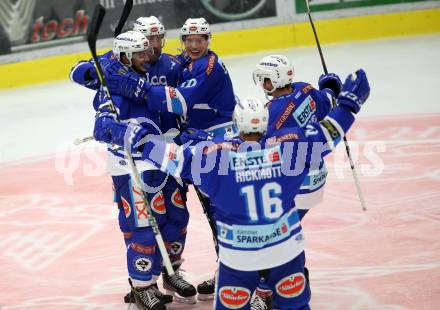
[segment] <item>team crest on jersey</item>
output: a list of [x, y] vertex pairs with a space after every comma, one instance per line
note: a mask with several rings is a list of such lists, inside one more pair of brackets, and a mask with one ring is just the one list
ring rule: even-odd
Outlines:
[[162, 191], [160, 191], [156, 193], [151, 201], [151, 204], [153, 211], [159, 214], [165, 214], [166, 212], [165, 200]]
[[185, 204], [184, 200], [183, 200], [179, 189], [177, 188], [176, 188], [171, 197], [172, 204], [177, 207], [183, 209], [185, 208]]
[[312, 118], [315, 114], [316, 110], [316, 104], [312, 97], [310, 95], [305, 98], [305, 99], [298, 107], [298, 108], [294, 111], [293, 116], [299, 125], [301, 127], [302, 127], [309, 122]]
[[183, 244], [180, 242], [171, 242], [169, 250], [171, 255], [178, 255], [182, 253], [183, 248]]
[[135, 258], [134, 262], [134, 266], [136, 269], [138, 271], [142, 273], [146, 273], [151, 270], [153, 264], [151, 259], [147, 257], [143, 256], [139, 256]]
[[279, 281], [276, 285], [276, 290], [279, 295], [286, 298], [293, 298], [299, 296], [304, 291], [306, 283], [305, 282], [305, 278], [303, 273], [296, 273], [285, 277]]
[[131, 207], [129, 202], [121, 196], [122, 205], [124, 210], [125, 217], [128, 218], [131, 214]]
[[249, 301], [251, 296], [250, 292], [247, 288], [241, 287], [225, 286], [220, 288], [219, 293], [219, 299], [223, 306], [229, 309], [238, 309], [244, 307]]

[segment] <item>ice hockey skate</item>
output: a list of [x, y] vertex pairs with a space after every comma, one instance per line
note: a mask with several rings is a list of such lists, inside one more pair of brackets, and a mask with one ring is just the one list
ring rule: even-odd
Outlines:
[[139, 310], [166, 310], [165, 304], [158, 298], [157, 293], [157, 288], [151, 285], [147, 287], [132, 287], [132, 291], [131, 293], [134, 298], [135, 303]]
[[272, 295], [272, 290], [268, 287], [265, 279], [267, 275], [266, 276], [261, 278], [260, 282], [255, 291], [253, 295], [253, 297], [251, 301], [251, 305], [250, 309], [253, 310], [273, 310]]
[[273, 310], [272, 299], [272, 293], [270, 289], [262, 289], [258, 287], [257, 288], [251, 302], [251, 306], [250, 309], [253, 310]]
[[165, 269], [162, 274], [163, 282], [163, 287], [167, 293], [173, 296], [175, 301], [190, 304], [196, 304], [196, 295], [197, 293], [196, 288], [184, 279], [181, 273], [180, 268], [182, 261], [180, 260], [173, 263], [173, 267], [175, 271], [173, 276], [169, 276]]
[[[156, 283], [151, 285], [155, 292], [156, 297], [165, 305], [171, 303], [173, 300], [173, 296], [171, 295], [165, 294], [161, 292], [158, 288], [157, 284]], [[131, 291], [125, 295], [124, 298], [124, 303], [135, 303], [134, 293]]]
[[215, 277], [212, 278], [207, 280], [201, 283], [197, 286], [198, 297], [198, 300], [203, 301], [208, 301], [214, 299], [215, 289]]

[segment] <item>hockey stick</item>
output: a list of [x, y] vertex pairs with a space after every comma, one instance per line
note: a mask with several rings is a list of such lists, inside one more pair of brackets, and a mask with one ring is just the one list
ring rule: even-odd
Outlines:
[[[162, 257], [164, 265], [169, 275], [173, 275], [174, 271], [170, 260], [161, 234], [158, 225], [154, 216], [150, 205], [147, 200], [145, 191], [143, 190], [141, 178], [136, 166], [130, 150], [130, 146], [125, 146], [125, 151], [131, 171], [131, 174], [135, 182], [141, 190], [143, 202], [144, 202], [151, 227], [153, 232]], [[87, 35], [87, 40], [94, 62], [102, 87], [115, 114], [118, 121], [120, 121], [120, 119], [110, 93], [107, 86], [105, 78], [96, 53], [96, 42], [97, 38], [105, 13], [105, 8], [101, 5], [97, 3], [93, 16], [90, 29]]]
[[114, 37], [116, 37], [121, 33], [124, 26], [129, 16], [133, 6], [133, 0], [125, 0], [125, 2], [122, 13], [114, 32]]
[[209, 208], [212, 208], [209, 197], [204, 196], [200, 190], [197, 186], [193, 185], [204, 213], [206, 217], [212, 233], [212, 236], [217, 256], [218, 258], [218, 247], [217, 230], [217, 226], [213, 219], [211, 217], [208, 211]]
[[80, 138], [76, 138], [73, 142], [74, 145], [76, 146], [89, 141], [93, 141], [95, 140], [93, 136], [87, 136], [89, 137]]
[[[349, 159], [350, 164], [356, 188], [360, 201], [363, 211], [366, 211], [367, 209], [365, 201], [360, 185], [356, 169], [355, 168], [354, 162], [352, 158], [350, 148], [345, 134], [343, 138], [345, 146], [347, 155]], [[307, 11], [308, 16], [314, 35], [323, 68], [325, 74], [329, 74], [327, 68], [323, 55], [316, 30], [312, 19], [309, 4], [309, 0], [305, 0]], [[333, 99], [333, 107], [337, 104]]]
[[[125, 0], [125, 3], [119, 20], [114, 32], [114, 37], [116, 37], [121, 33], [124, 26], [131, 12], [133, 5], [133, 0]], [[90, 141], [95, 139], [91, 136], [87, 136], [89, 137], [75, 139], [73, 143], [75, 145], [79, 145], [86, 142]]]
[[[202, 193], [199, 188], [195, 185], [193, 183], [193, 187], [197, 195], [199, 201], [202, 207], [204, 213], [206, 217], [211, 230], [216, 253], [218, 258], [218, 244], [216, 223], [214, 221], [210, 216], [208, 210], [211, 206], [209, 205], [210, 199], [204, 195]], [[177, 126], [180, 132], [182, 132], [182, 121], [180, 117], [175, 118], [177, 122]]]

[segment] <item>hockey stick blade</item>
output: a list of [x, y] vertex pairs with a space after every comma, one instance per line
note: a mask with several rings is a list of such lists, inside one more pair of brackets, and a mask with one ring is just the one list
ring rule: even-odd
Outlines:
[[307, 9], [307, 13], [310, 14], [310, 10], [309, 1], [311, 0], [305, 0], [306, 5]]
[[124, 7], [117, 25], [114, 32], [114, 36], [116, 37], [121, 33], [124, 26], [131, 12], [133, 5], [133, 0], [125, 0], [125, 2]]
[[82, 138], [78, 138], [73, 141], [74, 146], [75, 145], [76, 146], [86, 142], [94, 140], [94, 137], [90, 136]]

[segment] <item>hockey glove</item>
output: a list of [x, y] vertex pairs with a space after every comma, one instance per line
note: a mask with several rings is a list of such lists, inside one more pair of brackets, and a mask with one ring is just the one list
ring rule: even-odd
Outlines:
[[123, 64], [119, 61], [115, 59], [101, 58], [100, 57], [99, 62], [100, 64], [103, 72], [106, 77], [113, 74], [119, 74], [117, 73], [123, 74], [129, 71], [129, 67]]
[[129, 148], [132, 153], [136, 153], [138, 151], [142, 151], [145, 141], [141, 140], [148, 134], [148, 130], [137, 124], [131, 123], [127, 123], [113, 122], [110, 127], [111, 135], [111, 143], [125, 148]]
[[180, 134], [180, 140], [182, 144], [184, 144], [188, 142], [197, 143], [201, 141], [208, 141], [213, 139], [213, 134], [205, 131], [192, 128], [190, 128]]
[[186, 51], [184, 51], [180, 54], [175, 56], [177, 60], [179, 60], [181, 63], [183, 67], [187, 67], [191, 62], [191, 58], [188, 55]]
[[119, 74], [112, 74], [107, 76], [107, 85], [111, 93], [118, 94], [122, 96], [126, 97], [132, 100], [137, 103], [145, 103], [147, 96], [147, 94], [151, 87], [151, 84], [146, 81], [146, 79], [133, 72], [126, 72], [122, 73], [120, 69]]
[[361, 107], [366, 100], [369, 96], [370, 92], [370, 88], [368, 80], [365, 71], [360, 69], [354, 73], [349, 75], [346, 79], [342, 87], [342, 90], [338, 97], [337, 101], [338, 105], [344, 106], [351, 110], [354, 113], [358, 113]]
[[115, 122], [115, 114], [110, 112], [104, 111], [106, 112], [98, 112], [96, 115], [95, 120], [95, 124], [94, 128], [93, 135], [95, 139], [96, 140], [100, 142], [110, 143], [111, 141], [111, 134], [110, 127], [113, 122]]
[[143, 143], [142, 138], [147, 135], [148, 131], [141, 126], [137, 124], [129, 123], [124, 123], [116, 121], [113, 117], [109, 116], [107, 112], [103, 113], [100, 113], [95, 120], [94, 137], [97, 141], [102, 142], [114, 144], [118, 146], [124, 147], [129, 147], [132, 153], [142, 150]]
[[342, 84], [340, 79], [339, 76], [333, 73], [328, 73], [330, 74], [322, 74], [319, 79], [318, 83], [320, 91], [326, 88], [332, 90], [336, 97], [338, 96], [341, 90]]

